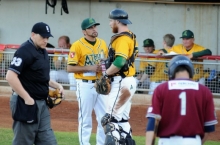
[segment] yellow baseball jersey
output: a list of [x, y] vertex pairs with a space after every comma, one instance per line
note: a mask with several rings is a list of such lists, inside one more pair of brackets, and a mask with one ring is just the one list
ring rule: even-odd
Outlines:
[[[146, 67], [149, 65], [153, 66], [154, 68], [155, 66], [155, 70], [154, 73], [150, 76], [150, 80], [151, 82], [164, 81], [168, 80], [168, 62], [147, 62], [141, 61], [140, 64], [140, 71], [145, 71]], [[159, 60], [164, 61], [168, 59], [163, 58], [148, 58], [148, 60]], [[160, 50], [156, 50], [152, 53], [154, 54], [158, 54], [156, 53]], [[141, 59], [143, 59], [142, 57]]]
[[[133, 53], [133, 52], [135, 48], [138, 48], [138, 44], [136, 40], [135, 44], [136, 44], [134, 49], [134, 46], [134, 40], [130, 37], [126, 35], [123, 35], [119, 37], [113, 41], [111, 47], [112, 45], [112, 48], [115, 52], [115, 56], [121, 56], [125, 58], [126, 59], [130, 58]], [[133, 62], [132, 66], [130, 66], [128, 71], [123, 73], [125, 74], [125, 75], [129, 77], [130, 76], [134, 76], [136, 72], [135, 68], [135, 64]], [[136, 53], [138, 53], [138, 50], [136, 49], [135, 52]]]
[[[80, 38], [80, 39], [73, 43], [70, 49], [68, 60], [67, 64], [70, 65], [86, 66], [90, 66], [95, 65], [99, 63], [101, 58], [101, 56], [103, 53], [106, 58], [108, 54], [108, 49], [106, 44], [104, 40], [97, 38], [96, 37], [96, 42], [94, 46], [87, 42], [84, 37]], [[95, 72], [83, 72], [81, 73], [74, 73], [74, 77], [77, 79], [81, 79], [94, 80], [101, 77], [102, 73], [102, 72], [97, 73]]]
[[[155, 71], [151, 76], [150, 78], [151, 82], [166, 81], [168, 80], [168, 62], [156, 62]], [[170, 59], [162, 58], [157, 58], [157, 60], [164, 61], [166, 61]]]
[[150, 65], [154, 67], [155, 67], [156, 63], [155, 62], [147, 61], [145, 60], [155, 60], [155, 58], [140, 58], [140, 64], [139, 69], [140, 71], [144, 71], [145, 73], [146, 67], [148, 67]]
[[[168, 63], [170, 62], [166, 62], [164, 61], [168, 61], [170, 59], [162, 58], [157, 58], [157, 60], [160, 60], [164, 62], [162, 62], [157, 62], [156, 64], [155, 71], [152, 75], [150, 79], [152, 82], [165, 81], [167, 81], [169, 79], [168, 76]], [[166, 49], [167, 51], [170, 49]], [[157, 53], [159, 50], [156, 52]]]
[[[177, 45], [176, 45], [171, 48], [168, 52], [171, 52], [172, 51], [179, 54], [192, 54], [194, 52], [198, 52], [204, 50], [205, 50], [205, 48], [199, 45], [195, 44], [193, 46], [188, 52], [185, 47], [181, 44]], [[197, 81], [201, 78], [204, 77], [203, 66], [202, 64], [194, 64], [194, 70], [195, 74], [194, 75], [193, 80]], [[203, 62], [203, 60], [197, 60], [197, 62]]]

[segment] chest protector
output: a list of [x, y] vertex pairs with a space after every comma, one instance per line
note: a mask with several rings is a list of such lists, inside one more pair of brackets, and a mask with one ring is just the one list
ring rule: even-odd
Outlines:
[[131, 38], [134, 42], [134, 46], [132, 55], [127, 59], [124, 65], [120, 70], [120, 71], [115, 74], [115, 75], [119, 74], [122, 78], [125, 78], [126, 77], [125, 72], [128, 72], [129, 71], [129, 67], [133, 67], [132, 63], [133, 64], [135, 60], [135, 54], [136, 56], [135, 50], [136, 42], [136, 38], [135, 34], [127, 32], [123, 32], [112, 36], [111, 39], [109, 46], [109, 50], [108, 57], [105, 61], [106, 69], [108, 69], [114, 61], [115, 59], [115, 51], [112, 47], [112, 45], [113, 41], [117, 39], [118, 37], [123, 36], [127, 36]]

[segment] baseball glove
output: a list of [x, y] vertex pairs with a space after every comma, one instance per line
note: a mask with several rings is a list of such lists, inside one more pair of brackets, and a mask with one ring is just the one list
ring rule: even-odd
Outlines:
[[100, 79], [96, 80], [96, 82], [94, 86], [96, 88], [96, 92], [99, 94], [106, 95], [108, 95], [111, 89], [111, 82], [109, 78], [105, 76], [101, 77]]
[[46, 101], [48, 107], [51, 109], [56, 106], [60, 104], [62, 101], [63, 97], [61, 93], [59, 93], [59, 89], [53, 90], [49, 89], [49, 93]]

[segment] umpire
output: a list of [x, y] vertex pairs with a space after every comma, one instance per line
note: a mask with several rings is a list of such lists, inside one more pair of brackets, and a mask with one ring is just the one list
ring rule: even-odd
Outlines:
[[33, 26], [30, 39], [23, 43], [20, 47], [15, 53], [12, 61], [8, 71], [6, 75], [6, 79], [13, 90], [13, 93], [10, 99], [10, 106], [12, 113], [13, 121], [13, 133], [14, 131], [13, 145], [57, 145], [57, 142], [51, 126], [49, 109], [48, 108], [45, 101], [48, 95], [49, 89], [48, 87], [57, 88], [63, 93], [63, 87], [59, 84], [55, 82], [50, 80], [49, 73], [50, 69], [49, 60], [48, 54], [45, 48], [50, 37], [54, 37], [51, 34], [50, 27], [46, 24], [42, 22], [38, 22]]

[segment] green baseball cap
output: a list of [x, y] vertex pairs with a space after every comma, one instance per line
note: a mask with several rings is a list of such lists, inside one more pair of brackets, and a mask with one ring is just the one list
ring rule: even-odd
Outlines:
[[193, 32], [189, 30], [186, 30], [182, 32], [182, 37], [179, 38], [194, 38], [194, 33]]
[[153, 40], [148, 38], [149, 39], [145, 39], [143, 42], [143, 47], [154, 47], [154, 41]]
[[92, 18], [87, 18], [82, 21], [81, 26], [82, 30], [84, 30], [94, 25], [100, 25], [100, 23], [96, 23], [94, 19]]

